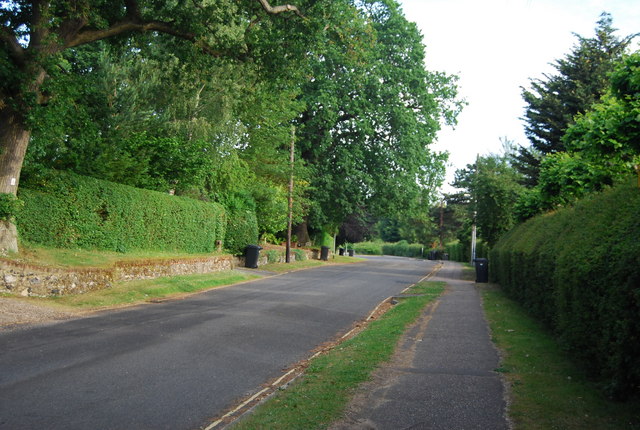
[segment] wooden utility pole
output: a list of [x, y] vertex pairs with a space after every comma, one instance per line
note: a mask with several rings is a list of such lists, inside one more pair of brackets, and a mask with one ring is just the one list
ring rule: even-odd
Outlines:
[[292, 126], [291, 131], [290, 154], [290, 173], [288, 195], [288, 224], [287, 231], [286, 254], [286, 263], [290, 263], [291, 240], [292, 232], [293, 206], [293, 193], [294, 171], [294, 160], [295, 130], [295, 126]]
[[439, 230], [440, 248], [444, 250], [444, 201], [444, 197], [443, 197], [440, 202], [440, 219]]
[[477, 237], [477, 227], [476, 223], [477, 219], [477, 210], [478, 206], [477, 195], [477, 182], [479, 167], [479, 155], [477, 155], [476, 160], [475, 182], [476, 186], [475, 187], [476, 189], [472, 196], [474, 203], [473, 222], [472, 226], [471, 249], [471, 263], [474, 264], [475, 262], [477, 248], [476, 250], [477, 243], [476, 245]]

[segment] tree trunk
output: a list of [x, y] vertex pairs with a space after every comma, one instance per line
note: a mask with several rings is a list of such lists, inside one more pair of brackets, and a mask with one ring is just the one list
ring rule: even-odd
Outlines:
[[310, 239], [308, 231], [308, 228], [306, 220], [295, 226], [295, 233], [297, 238], [297, 242], [306, 245], [310, 243]]
[[[30, 137], [30, 132], [25, 125], [24, 117], [7, 106], [0, 110], [0, 192], [16, 196], [23, 162]], [[18, 250], [17, 232], [15, 224], [11, 221], [2, 221], [0, 224], [0, 251], [4, 252], [8, 251], [17, 252]]]

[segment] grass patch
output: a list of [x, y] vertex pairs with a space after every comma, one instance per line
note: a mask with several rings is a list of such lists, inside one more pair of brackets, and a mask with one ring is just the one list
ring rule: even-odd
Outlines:
[[42, 304], [79, 310], [96, 309], [114, 307], [139, 303], [155, 299], [159, 299], [196, 292], [258, 278], [257, 276], [237, 271], [229, 271], [207, 274], [187, 275], [146, 280], [123, 282], [118, 282], [111, 288], [105, 289], [84, 294], [63, 296], [47, 298], [37, 298], [31, 299]]
[[[110, 288], [83, 294], [44, 298], [28, 298], [31, 303], [69, 310], [91, 310], [128, 305], [190, 293], [232, 284], [258, 278], [258, 276], [238, 271], [227, 271], [205, 274], [187, 275], [137, 281], [117, 282]], [[153, 260], [207, 257], [215, 255], [211, 253], [206, 254], [142, 251], [123, 253], [95, 250], [73, 249], [64, 249], [27, 245], [22, 247], [19, 255], [9, 255], [11, 259], [32, 265], [63, 268], [87, 268], [91, 267], [102, 268], [112, 267], [116, 262], [126, 261]], [[288, 264], [282, 263], [267, 264], [260, 268], [279, 273], [315, 267], [332, 263], [353, 263], [365, 260], [351, 257], [337, 257], [328, 262], [313, 260], [296, 261]], [[11, 293], [2, 296], [15, 298]]]
[[10, 254], [8, 258], [25, 263], [43, 266], [67, 268], [74, 267], [96, 267], [101, 268], [110, 267], [119, 261], [186, 258], [209, 257], [216, 254], [212, 253], [189, 253], [150, 251], [134, 251], [122, 253], [98, 250], [72, 249], [42, 247], [37, 246], [28, 245], [20, 247], [20, 254]]
[[417, 319], [425, 305], [439, 296], [444, 289], [444, 282], [425, 282], [418, 285], [406, 293], [411, 294], [425, 294], [417, 297], [408, 297], [391, 309], [379, 320], [372, 322], [364, 331], [325, 354], [313, 360], [303, 377], [299, 379], [286, 389], [277, 393], [247, 416], [235, 424], [233, 428], [243, 430], [276, 428], [280, 430], [321, 429], [340, 418], [354, 390], [361, 383], [369, 379], [371, 372], [381, 363], [389, 360], [400, 337], [408, 326]]
[[499, 289], [487, 288], [483, 290], [484, 308], [489, 321], [493, 339], [503, 353], [503, 359], [499, 371], [503, 372], [511, 387], [512, 399], [509, 414], [517, 429], [577, 429], [640, 429], [640, 399], [623, 403], [614, 402], [604, 396], [595, 384], [589, 381], [583, 372], [570, 361], [560, 346], [541, 324], [532, 318], [515, 302], [509, 299]]

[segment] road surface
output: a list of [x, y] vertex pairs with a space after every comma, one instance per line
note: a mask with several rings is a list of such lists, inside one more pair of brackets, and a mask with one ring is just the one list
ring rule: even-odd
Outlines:
[[282, 374], [283, 369], [307, 357], [315, 347], [348, 330], [353, 323], [364, 318], [384, 299], [399, 292], [428, 274], [434, 266], [433, 262], [393, 257], [371, 257], [367, 262], [349, 265], [333, 265], [276, 276], [191, 296], [185, 299], [102, 313], [94, 316], [52, 324], [0, 332], [0, 429], [146, 429], [192, 430], [202, 427], [241, 398], [259, 391], [261, 384]]

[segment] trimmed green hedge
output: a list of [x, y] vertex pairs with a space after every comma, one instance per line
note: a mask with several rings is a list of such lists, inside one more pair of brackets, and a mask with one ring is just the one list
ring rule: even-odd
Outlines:
[[370, 242], [362, 242], [351, 245], [357, 253], [365, 255], [383, 255], [400, 256], [420, 258], [426, 256], [426, 251], [423, 245], [419, 244], [409, 244], [407, 241], [403, 240], [396, 243], [391, 243], [378, 241]]
[[384, 244], [382, 247], [382, 251], [384, 255], [403, 256], [408, 257], [423, 258], [424, 246], [420, 244], [409, 244], [407, 241], [403, 240], [396, 243], [390, 244]]
[[621, 399], [640, 392], [640, 189], [628, 183], [580, 201], [575, 207], [536, 217], [517, 227], [505, 235], [490, 253], [490, 272], [493, 281], [497, 281], [508, 295], [516, 299], [555, 330], [572, 355], [582, 361], [590, 373], [604, 381], [606, 392]]
[[226, 204], [227, 218], [226, 234], [224, 244], [225, 248], [235, 255], [241, 255], [245, 253], [246, 246], [252, 244], [257, 246], [259, 239], [258, 223], [256, 214], [255, 203], [252, 199], [246, 196], [241, 195], [232, 197]]
[[21, 240], [53, 247], [99, 249], [123, 252], [130, 250], [171, 250], [197, 253], [215, 251], [215, 240], [223, 240], [225, 235], [225, 210], [221, 205], [140, 189], [65, 172], [49, 171], [21, 187], [19, 197], [25, 203], [15, 219]]
[[365, 255], [383, 255], [382, 248], [385, 243], [381, 241], [377, 241], [373, 242], [362, 242], [354, 244], [353, 247], [357, 253]]
[[[469, 262], [471, 259], [471, 250], [469, 244], [464, 244], [458, 241], [446, 244], [445, 248], [445, 252], [449, 255], [449, 259], [453, 261], [462, 262]], [[485, 242], [478, 240], [476, 244], [476, 258], [487, 258], [489, 251], [488, 247]]]

